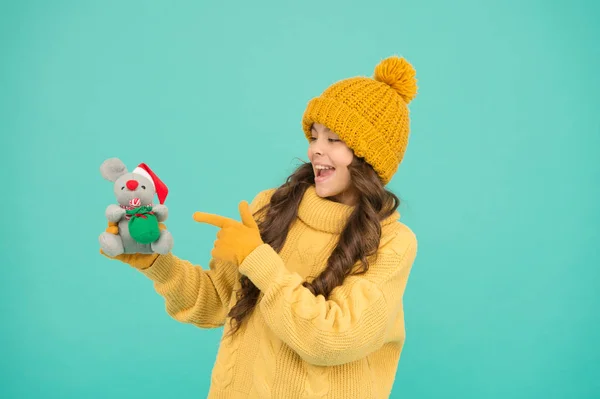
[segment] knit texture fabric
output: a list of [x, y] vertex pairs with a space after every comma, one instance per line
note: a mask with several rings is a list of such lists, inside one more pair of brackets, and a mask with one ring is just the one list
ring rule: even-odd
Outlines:
[[[290, 230], [284, 248], [278, 254], [267, 244], [263, 244], [248, 255], [238, 269], [234, 264], [211, 260], [208, 271], [170, 254], [160, 255], [151, 267], [140, 271], [154, 281], [155, 290], [165, 298], [167, 313], [176, 320], [203, 328], [225, 326], [224, 335], [231, 329], [227, 313], [235, 303], [235, 290], [239, 289], [239, 273], [246, 275], [261, 289], [258, 305], [233, 337], [223, 337], [214, 366], [208, 398], [285, 398], [372, 399], [389, 398], [405, 338], [404, 316], [402, 298], [417, 249], [416, 237], [408, 227], [401, 223], [397, 212], [382, 222], [382, 237], [377, 257], [366, 274], [349, 277], [326, 298], [312, 295], [302, 284], [304, 280], [321, 273], [353, 208], [317, 196], [312, 185], [306, 193], [298, 209], [298, 219]], [[260, 193], [251, 204], [252, 212], [267, 203], [274, 190], [267, 190]], [[197, 396], [206, 397], [201, 391]]]
[[416, 96], [417, 88], [414, 69], [404, 58], [389, 57], [376, 66], [373, 78], [363, 77], [355, 77], [339, 81], [330, 86], [318, 97], [309, 102], [303, 116], [302, 125], [307, 139], [311, 138], [311, 128], [314, 122], [323, 124], [338, 135], [354, 152], [357, 157], [364, 158], [378, 174], [385, 185], [389, 182], [403, 159], [408, 143], [410, 129], [408, 104]]

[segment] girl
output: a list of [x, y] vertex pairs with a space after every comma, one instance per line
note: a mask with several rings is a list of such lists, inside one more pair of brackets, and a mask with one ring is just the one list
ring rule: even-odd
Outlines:
[[409, 136], [409, 103], [417, 93], [415, 71], [404, 58], [390, 57], [377, 64], [373, 78], [355, 77], [337, 82], [309, 102], [301, 123], [308, 142], [308, 162], [299, 167], [280, 187], [260, 192], [251, 203], [240, 202], [241, 222], [216, 215], [196, 212], [193, 219], [220, 227], [207, 271], [173, 255], [139, 254], [120, 255], [116, 258], [134, 267], [153, 281], [156, 291], [165, 298], [167, 313], [176, 320], [205, 328], [226, 326], [212, 374], [209, 398], [319, 398], [340, 399], [389, 398], [405, 338], [405, 330], [402, 298], [417, 249], [416, 237], [408, 227], [399, 221], [399, 199], [385, 188], [403, 159]]

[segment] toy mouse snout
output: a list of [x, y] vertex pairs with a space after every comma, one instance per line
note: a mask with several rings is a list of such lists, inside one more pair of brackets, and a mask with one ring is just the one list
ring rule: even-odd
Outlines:
[[132, 191], [136, 189], [138, 186], [138, 181], [134, 180], [128, 180], [126, 183], [127, 188]]

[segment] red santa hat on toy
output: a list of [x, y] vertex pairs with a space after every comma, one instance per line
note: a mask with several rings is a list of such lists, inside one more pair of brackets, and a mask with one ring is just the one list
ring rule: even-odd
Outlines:
[[131, 172], [145, 177], [150, 180], [157, 195], [159, 200], [160, 204], [163, 204], [167, 196], [168, 192], [168, 188], [145, 163], [141, 163]]

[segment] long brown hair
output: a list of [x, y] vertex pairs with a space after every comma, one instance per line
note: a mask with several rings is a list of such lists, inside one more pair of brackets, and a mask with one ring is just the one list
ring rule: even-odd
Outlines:
[[[372, 167], [361, 158], [355, 157], [349, 167], [351, 183], [358, 194], [358, 201], [345, 226], [340, 235], [338, 243], [328, 259], [326, 268], [310, 282], [306, 281], [302, 284], [315, 295], [322, 295], [326, 298], [336, 286], [340, 286], [349, 274], [361, 274], [367, 271], [369, 267], [368, 257], [376, 253], [381, 237], [381, 221], [391, 215], [400, 206], [400, 200], [395, 194], [387, 190]], [[314, 171], [311, 163], [307, 162], [301, 164], [272, 195], [270, 203], [255, 212], [262, 240], [278, 252], [283, 248], [288, 232], [297, 215], [299, 205], [307, 188], [314, 184]], [[229, 334], [234, 334], [240, 327], [244, 319], [253, 311], [261, 292], [248, 277], [242, 276], [240, 280], [241, 288], [236, 294], [237, 302], [228, 314], [232, 328]], [[360, 267], [353, 271], [354, 266], [360, 261]], [[257, 217], [265, 212], [264, 217]]]

